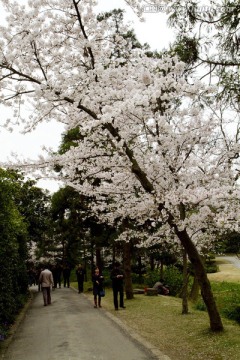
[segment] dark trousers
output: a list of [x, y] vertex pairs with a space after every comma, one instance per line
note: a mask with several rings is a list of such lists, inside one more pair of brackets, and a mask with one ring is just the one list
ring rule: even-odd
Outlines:
[[64, 281], [64, 287], [67, 287], [65, 286], [70, 287], [70, 276], [68, 275], [63, 275]]
[[61, 287], [61, 275], [57, 275], [55, 276], [54, 277], [54, 288], [57, 288], [57, 284], [58, 285], [60, 289]]
[[44, 304], [45, 305], [51, 304], [51, 296], [50, 287], [42, 287], [43, 298]]
[[98, 292], [98, 294], [94, 294], [94, 303], [96, 308], [97, 305], [97, 303], [100, 308], [101, 306], [101, 296], [99, 294]]
[[118, 293], [119, 295], [119, 299], [120, 307], [123, 307], [124, 306], [124, 302], [123, 300], [124, 296], [123, 287], [116, 287], [118, 288], [113, 287], [113, 295], [114, 305], [115, 309], [118, 309]]
[[83, 292], [83, 280], [82, 279], [78, 279], [78, 290], [80, 292], [78, 293]]

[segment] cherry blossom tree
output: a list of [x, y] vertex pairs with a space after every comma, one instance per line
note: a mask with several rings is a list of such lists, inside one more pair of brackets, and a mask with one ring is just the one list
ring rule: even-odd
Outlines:
[[[143, 49], [135, 48], [122, 36], [128, 29], [123, 24], [116, 32], [112, 30], [111, 17], [98, 21], [94, 12], [95, 0], [77, 0], [29, 0], [27, 9], [11, 1], [1, 1], [9, 12], [7, 27], [0, 27], [0, 102], [15, 108], [15, 120], [25, 124], [25, 132], [32, 131], [40, 122], [55, 120], [66, 124], [66, 131], [78, 128], [82, 136], [69, 150], [61, 154], [51, 154], [46, 158], [34, 163], [25, 162], [20, 165], [28, 171], [42, 169], [49, 177], [57, 164], [60, 168], [63, 181], [80, 192], [96, 198], [95, 211], [103, 213], [111, 224], [118, 218], [130, 218], [140, 224], [151, 218], [157, 223], [161, 223], [161, 230], [175, 235], [185, 249], [194, 268], [209, 315], [211, 330], [220, 331], [223, 327], [198, 250], [203, 228], [214, 227], [237, 226], [239, 218], [238, 209], [239, 190], [236, 183], [238, 159], [235, 155], [239, 150], [239, 131], [232, 138], [226, 131], [223, 119], [219, 120], [216, 108], [215, 113], [204, 110], [204, 100], [213, 96], [214, 89], [206, 89], [199, 81], [188, 82], [184, 76], [184, 65], [176, 57], [164, 56], [149, 56]], [[27, 107], [33, 111], [28, 117], [22, 110]], [[10, 120], [7, 126], [12, 127]], [[97, 179], [98, 186], [93, 182]]]

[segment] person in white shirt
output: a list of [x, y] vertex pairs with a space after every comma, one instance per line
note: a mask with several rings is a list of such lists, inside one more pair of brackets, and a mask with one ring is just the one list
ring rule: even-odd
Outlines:
[[41, 271], [39, 278], [39, 282], [41, 285], [43, 296], [44, 306], [50, 305], [51, 303], [51, 287], [52, 287], [54, 283], [53, 279], [53, 275], [51, 271], [49, 270], [47, 265], [45, 266], [43, 271]]

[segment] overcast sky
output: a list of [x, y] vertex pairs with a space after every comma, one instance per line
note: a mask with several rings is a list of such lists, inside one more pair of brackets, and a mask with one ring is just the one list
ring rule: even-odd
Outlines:
[[[14, 128], [12, 133], [7, 132], [2, 126], [3, 121], [11, 115], [0, 103], [0, 111], [1, 115], [0, 126], [0, 162], [6, 161], [11, 158], [11, 153], [16, 153], [21, 157], [35, 159], [37, 159], [39, 154], [43, 153], [42, 147], [52, 148], [53, 150], [57, 150], [61, 140], [61, 135], [64, 130], [63, 126], [53, 121], [50, 123], [40, 125], [34, 132], [24, 135], [19, 132], [19, 128]], [[98, 10], [99, 12], [108, 11], [114, 8], [125, 8], [126, 14], [125, 18], [129, 21], [133, 22], [132, 26], [135, 30], [138, 39], [143, 43], [147, 42], [153, 50], [166, 48], [173, 39], [173, 32], [166, 26], [167, 17], [164, 12], [144, 13], [145, 22], [140, 22], [137, 17], [130, 8], [126, 8], [123, 0], [99, 0]], [[47, 180], [40, 180], [37, 185], [53, 192], [58, 190], [59, 186], [56, 182], [54, 182]], [[4, 23], [4, 12], [0, 4], [0, 23]], [[22, 3], [27, 3], [27, 0], [18, 0]]]

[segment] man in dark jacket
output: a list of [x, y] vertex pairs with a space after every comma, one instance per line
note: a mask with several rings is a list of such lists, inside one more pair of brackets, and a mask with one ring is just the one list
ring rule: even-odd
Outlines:
[[123, 284], [124, 278], [124, 274], [121, 268], [120, 267], [120, 263], [118, 262], [117, 261], [114, 265], [112, 272], [111, 270], [111, 275], [110, 275], [112, 282], [113, 295], [114, 303], [115, 310], [118, 310], [118, 293], [120, 302], [119, 300], [120, 307], [124, 309], [125, 308], [124, 303], [124, 288]]
[[85, 270], [82, 265], [83, 264], [79, 264], [76, 270], [76, 273], [78, 285], [78, 293], [82, 293], [83, 291], [83, 286], [85, 274]]

